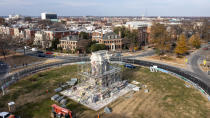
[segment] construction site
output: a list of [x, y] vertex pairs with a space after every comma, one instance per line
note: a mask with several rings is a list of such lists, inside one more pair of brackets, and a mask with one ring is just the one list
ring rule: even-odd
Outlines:
[[118, 64], [114, 64], [110, 63], [111, 54], [108, 54], [108, 51], [99, 51], [97, 52], [93, 52], [91, 56], [91, 61], [89, 62], [82, 62], [82, 63], [78, 65], [79, 82], [75, 85], [68, 89], [61, 92], [62, 95], [66, 96], [71, 99], [93, 110], [97, 111], [104, 107], [115, 100], [119, 97], [124, 95], [130, 91], [135, 87], [135, 85], [129, 84], [127, 80], [122, 80], [122, 72], [121, 68]]

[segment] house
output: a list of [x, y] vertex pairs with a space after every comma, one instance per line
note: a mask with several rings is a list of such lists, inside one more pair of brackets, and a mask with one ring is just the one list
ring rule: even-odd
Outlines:
[[32, 39], [36, 36], [35, 35], [36, 30], [34, 29], [25, 29], [25, 38], [28, 39]]
[[37, 47], [47, 48], [51, 47], [51, 41], [46, 39], [46, 34], [42, 31], [37, 31], [35, 34], [34, 41], [34, 45], [39, 46]]
[[64, 50], [72, 50], [70, 51], [75, 52], [78, 45], [79, 38], [80, 37], [76, 36], [72, 35], [74, 36], [69, 36], [65, 37], [60, 40], [60, 45], [59, 43], [57, 47], [60, 47]]
[[93, 32], [92, 33], [92, 41], [93, 41], [99, 42], [100, 38], [101, 40], [103, 36], [104, 35], [109, 32], [114, 32], [112, 30], [108, 29], [98, 29]]
[[23, 38], [25, 37], [25, 33], [23, 28], [16, 27], [12, 29], [14, 29], [14, 37]]
[[122, 40], [121, 36], [114, 33], [114, 32], [111, 32], [107, 33], [104, 35], [103, 36], [99, 41], [99, 44], [105, 44], [107, 48], [108, 49], [113, 51], [118, 50], [122, 50]]
[[76, 32], [73, 32], [69, 30], [48, 30], [43, 32], [45, 33], [48, 40], [61, 39], [63, 37], [65, 37], [75, 33]]
[[73, 35], [65, 37], [60, 40], [60, 45], [59, 43], [57, 47], [61, 47], [63, 50], [67, 50], [72, 52], [73, 53], [77, 52], [76, 51], [84, 53], [86, 52], [86, 48], [90, 42], [90, 40], [84, 39], [80, 39], [78, 35]]

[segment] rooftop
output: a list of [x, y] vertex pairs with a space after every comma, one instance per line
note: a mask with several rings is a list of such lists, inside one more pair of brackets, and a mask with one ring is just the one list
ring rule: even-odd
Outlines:
[[65, 40], [78, 41], [79, 39], [79, 37], [74, 35], [70, 35], [72, 36], [68, 36], [61, 39], [61, 40]]

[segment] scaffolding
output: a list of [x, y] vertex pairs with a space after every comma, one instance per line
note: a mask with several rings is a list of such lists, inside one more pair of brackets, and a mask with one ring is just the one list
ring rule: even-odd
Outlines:
[[128, 84], [126, 80], [122, 81], [121, 76], [122, 78], [122, 71], [121, 67], [118, 66], [120, 65], [111, 64], [110, 61], [111, 54], [108, 54], [108, 51], [100, 51], [92, 53], [91, 60], [90, 62], [83, 62], [79, 63], [78, 68], [78, 74], [80, 78], [80, 83], [75, 86], [72, 87], [68, 90], [62, 92], [60, 93], [72, 99], [77, 101], [82, 104], [94, 110], [97, 110], [103, 107], [119, 97], [120, 96], [125, 94], [131, 90], [131, 89], [127, 87], [127, 83]]
[[82, 62], [78, 67], [78, 73], [83, 81], [88, 82], [92, 85], [96, 86], [97, 85], [104, 87], [109, 87], [114, 83], [118, 81], [121, 81], [121, 68], [116, 65], [112, 64], [111, 66], [110, 61], [110, 59], [109, 61], [111, 55], [106, 51], [100, 51], [93, 53], [93, 55], [91, 57], [91, 62]]

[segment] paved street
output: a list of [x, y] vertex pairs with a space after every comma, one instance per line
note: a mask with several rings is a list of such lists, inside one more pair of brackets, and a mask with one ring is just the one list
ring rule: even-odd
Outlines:
[[202, 48], [201, 48], [197, 51], [192, 54], [189, 58], [189, 67], [188, 65], [189, 70], [190, 70], [194, 73], [200, 76], [200, 78], [201, 76], [203, 80], [207, 82], [210, 82], [210, 76], [206, 74], [208, 73], [207, 72], [203, 72], [200, 67], [199, 64], [199, 60], [203, 58], [205, 56], [204, 53], [205, 49], [204, 51], [203, 48], [210, 45], [203, 45]]

